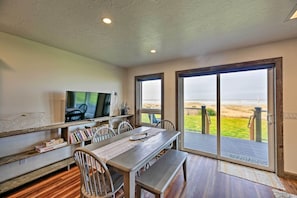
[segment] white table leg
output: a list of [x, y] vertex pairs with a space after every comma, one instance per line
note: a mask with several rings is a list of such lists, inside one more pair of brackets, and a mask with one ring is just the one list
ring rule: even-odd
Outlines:
[[134, 198], [135, 196], [135, 172], [127, 172], [125, 173], [124, 174], [124, 192], [125, 198]]

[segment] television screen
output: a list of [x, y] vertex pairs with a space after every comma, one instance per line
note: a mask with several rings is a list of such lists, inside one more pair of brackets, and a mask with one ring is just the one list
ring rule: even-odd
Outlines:
[[100, 117], [109, 116], [110, 114], [110, 108], [111, 94], [109, 93], [90, 92], [74, 91], [67, 91], [66, 94], [65, 118], [65, 122], [69, 122], [73, 121], [91, 119]]

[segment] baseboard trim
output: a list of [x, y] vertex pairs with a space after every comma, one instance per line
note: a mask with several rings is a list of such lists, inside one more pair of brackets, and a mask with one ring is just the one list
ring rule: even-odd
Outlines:
[[284, 178], [292, 179], [297, 180], [297, 174], [295, 173], [293, 173], [287, 172], [285, 170], [284, 174]]

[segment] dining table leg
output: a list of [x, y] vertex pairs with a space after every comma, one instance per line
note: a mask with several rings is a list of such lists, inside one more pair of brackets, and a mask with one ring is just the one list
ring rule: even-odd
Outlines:
[[123, 174], [124, 178], [124, 192], [125, 198], [134, 198], [135, 196], [135, 172], [133, 171], [131, 172], [126, 172]]
[[173, 142], [173, 148], [177, 150], [179, 150], [179, 143], [178, 136]]

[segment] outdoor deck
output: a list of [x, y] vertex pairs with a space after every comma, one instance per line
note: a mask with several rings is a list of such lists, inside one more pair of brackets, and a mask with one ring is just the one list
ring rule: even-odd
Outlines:
[[[239, 139], [235, 138], [225, 137], [221, 137], [221, 155], [228, 158], [240, 160], [246, 162], [255, 164], [263, 166], [268, 166], [268, 144], [264, 142], [259, 142]], [[184, 147], [190, 149], [194, 150], [198, 150], [209, 153], [216, 154], [217, 152], [216, 147], [217, 149], [217, 137], [213, 135], [203, 134], [196, 132], [184, 132]]]

